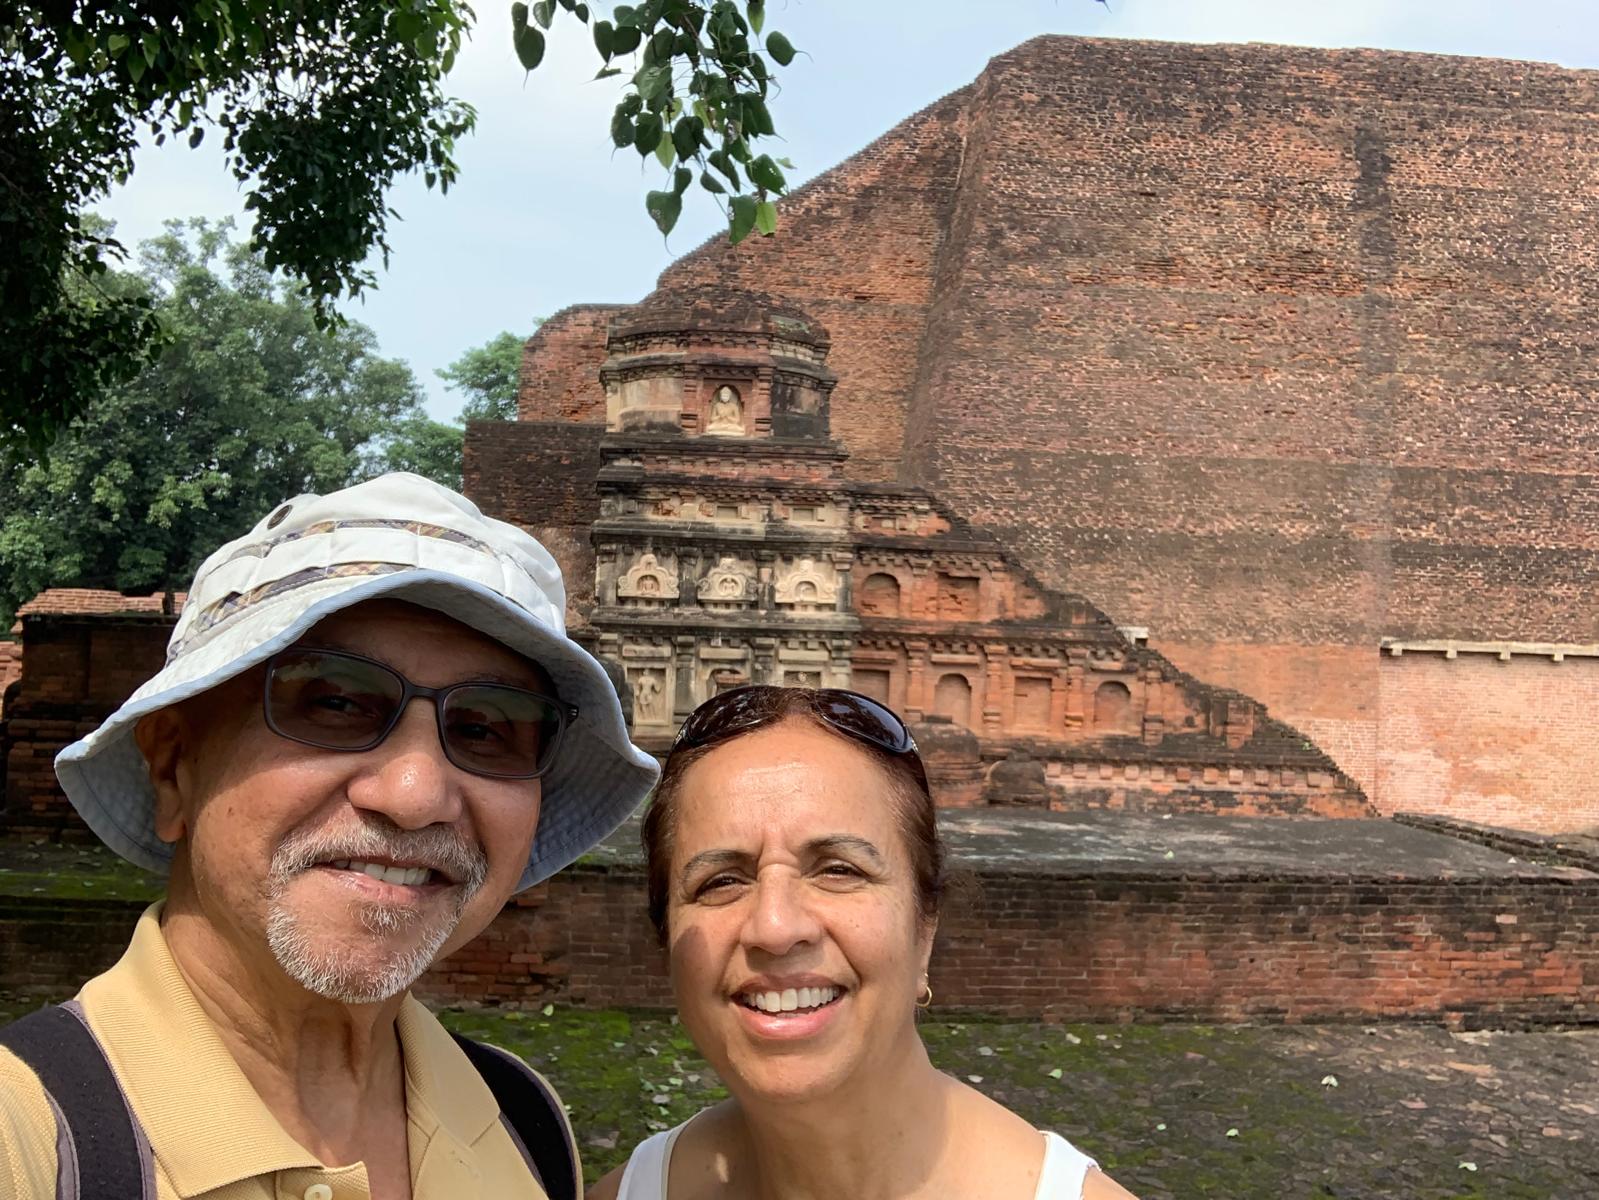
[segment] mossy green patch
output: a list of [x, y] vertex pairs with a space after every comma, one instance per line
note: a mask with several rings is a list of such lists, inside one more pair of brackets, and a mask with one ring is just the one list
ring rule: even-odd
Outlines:
[[154, 901], [165, 892], [165, 880], [128, 863], [103, 846], [81, 846], [0, 844], [0, 897], [134, 901]]

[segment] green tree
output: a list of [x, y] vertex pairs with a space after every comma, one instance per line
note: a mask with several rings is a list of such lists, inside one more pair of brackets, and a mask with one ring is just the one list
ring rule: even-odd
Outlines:
[[[476, 420], [515, 420], [517, 413], [516, 399], [523, 347], [527, 338], [505, 331], [480, 346], [469, 349], [448, 366], [435, 372], [450, 389], [465, 396], [465, 404], [459, 418], [461, 423]], [[534, 328], [543, 321], [537, 319]]]
[[[264, 265], [296, 280], [319, 324], [333, 319], [332, 303], [372, 286], [371, 253], [387, 258], [388, 191], [397, 176], [415, 171], [443, 191], [456, 179], [455, 143], [474, 127], [474, 110], [444, 93], [444, 81], [476, 16], [462, 0], [402, 0], [384, 5], [347, 0], [209, 0], [185, 5], [160, 0], [0, 2], [0, 289], [0, 336], [7, 367], [0, 375], [0, 438], [23, 436], [38, 447], [88, 405], [99, 390], [136, 376], [158, 350], [161, 328], [149, 297], [102, 286], [122, 247], [86, 226], [84, 214], [132, 171], [139, 136], [182, 137], [193, 147], [214, 129], [244, 191]], [[676, 223], [685, 192], [695, 182], [724, 203], [732, 238], [775, 229], [774, 198], [787, 186], [778, 160], [754, 151], [753, 142], [774, 132], [766, 103], [774, 69], [791, 63], [796, 50], [780, 33], [769, 33], [760, 49], [765, 0], [651, 0], [613, 7], [605, 20], [579, 0], [518, 1], [511, 6], [514, 48], [525, 70], [537, 68], [557, 16], [586, 25], [603, 64], [599, 76], [627, 76], [609, 131], [616, 144], [659, 159], [667, 183], [646, 196], [646, 210], [664, 233]]]
[[243, 532], [270, 506], [293, 494], [336, 488], [385, 468], [388, 444], [411, 422], [422, 418], [420, 387], [406, 364], [379, 356], [371, 330], [353, 322], [320, 329], [302, 289], [267, 269], [262, 255], [228, 240], [229, 226], [194, 221], [142, 246], [139, 273], [110, 272], [103, 279], [110, 294], [143, 296], [169, 333], [159, 357], [134, 379], [102, 389], [37, 462], [15, 445], [0, 460], [0, 622], [8, 623], [15, 606], [46, 586], [75, 584], [144, 591], [182, 586], [207, 551]]
[[[436, 372], [449, 389], [465, 396], [464, 407], [453, 424], [434, 421], [422, 415], [403, 422], [388, 441], [384, 453], [387, 469], [412, 471], [457, 489], [461, 488], [463, 470], [464, 424], [476, 420], [515, 420], [517, 413], [516, 398], [524, 338], [506, 330], [482, 345], [468, 349], [452, 363]], [[535, 318], [535, 327], [543, 321]]]

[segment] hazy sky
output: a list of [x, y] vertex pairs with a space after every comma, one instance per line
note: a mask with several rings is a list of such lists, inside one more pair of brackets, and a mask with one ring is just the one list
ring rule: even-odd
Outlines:
[[[391, 198], [404, 220], [389, 231], [394, 253], [377, 292], [347, 311], [376, 329], [384, 353], [409, 360], [428, 391], [431, 411], [451, 419], [460, 407], [433, 372], [503, 329], [528, 330], [532, 319], [577, 302], [632, 302], [648, 292], [661, 269], [723, 226], [711, 198], [695, 188], [668, 245], [643, 212], [644, 191], [660, 186], [661, 168], [631, 150], [613, 154], [607, 128], [619, 81], [590, 81], [599, 64], [586, 30], [558, 11], [548, 58], [526, 79], [509, 45], [509, 0], [478, 0], [479, 29], [450, 79], [451, 91], [479, 109], [477, 132], [458, 150], [462, 181], [444, 198], [413, 180], [401, 181]], [[781, 74], [782, 91], [770, 105], [785, 144], [771, 152], [795, 162], [794, 185], [824, 171], [926, 104], [974, 79], [989, 58], [1037, 34], [1055, 33], [1204, 42], [1268, 42], [1341, 47], [1369, 47], [1550, 61], [1573, 67], [1599, 67], [1599, 2], [1577, 0], [1109, 0], [971, 0], [768, 0], [767, 29], [781, 29], [804, 54]], [[197, 152], [176, 145], [143, 151], [132, 180], [102, 207], [130, 246], [175, 217], [241, 215], [241, 196], [210, 140]]]

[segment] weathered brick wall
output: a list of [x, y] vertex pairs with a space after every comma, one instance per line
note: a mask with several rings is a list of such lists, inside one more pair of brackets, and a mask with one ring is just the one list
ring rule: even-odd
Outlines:
[[1395, 659], [1371, 647], [1297, 647], [1279, 643], [1155, 644], [1183, 669], [1214, 684], [1252, 691], [1274, 713], [1312, 739], [1360, 784], [1380, 812], [1428, 812], [1517, 829], [1554, 833], [1599, 828], [1599, 660], [1574, 657], [1559, 663], [1542, 656], [1516, 655], [1507, 663], [1490, 654], [1463, 654], [1451, 660], [1438, 653], [1409, 653]]
[[[595, 480], [601, 465], [599, 450], [604, 425], [523, 419], [513, 422], [473, 422], [468, 427], [464, 450], [463, 489], [488, 515], [525, 528], [546, 545], [559, 564], [568, 590], [568, 613], [584, 614], [592, 605], [595, 570], [589, 531], [600, 510]], [[599, 408], [603, 422], [603, 394]]]
[[962, 514], [995, 529], [1047, 583], [1083, 593], [1118, 619], [1174, 641], [1374, 646], [1383, 634], [1586, 642], [1599, 639], [1599, 608], [1586, 581], [1599, 573], [1599, 454], [1588, 434], [1599, 414], [1590, 379], [1595, 335], [1585, 313], [1599, 275], [1592, 196], [1599, 181], [1599, 93], [1593, 74], [1535, 65], [1401, 54], [1040, 39], [996, 60], [975, 87], [985, 145], [967, 160], [940, 276], [908, 431], [907, 470]]
[[69, 807], [55, 780], [53, 761], [58, 751], [93, 729], [162, 665], [173, 619], [159, 614], [40, 614], [24, 615], [22, 672], [1, 727], [0, 750], [4, 755], [4, 801], [0, 808], [0, 831], [15, 837], [42, 836], [92, 841], [92, 836]]
[[1008, 1015], [1079, 1019], [1180, 1017], [1209, 1020], [1303, 1020], [1365, 1018], [1430, 1018], [1485, 1025], [1522, 1021], [1599, 1020], [1599, 883], [1479, 882], [1300, 879], [1043, 879], [1027, 875], [982, 879], [982, 899], [966, 918], [944, 924], [931, 978], [940, 1004]]
[[605, 399], [598, 375], [598, 364], [604, 359], [608, 323], [612, 315], [626, 306], [609, 305], [578, 305], [566, 308], [545, 321], [524, 345], [518, 392], [518, 419], [523, 421], [600, 422], [604, 421]]
[[[1595, 73], [1517, 62], [1380, 52], [1106, 41], [1042, 37], [994, 60], [977, 81], [919, 114], [784, 201], [782, 237], [703, 246], [662, 275], [666, 288], [714, 280], [766, 290], [822, 319], [833, 340], [833, 431], [851, 452], [853, 478], [921, 482], [960, 517], [993, 530], [1047, 586], [1084, 595], [1122, 624], [1148, 627], [1152, 643], [1197, 678], [1242, 690], [1312, 738], [1370, 791], [1379, 781], [1377, 645], [1384, 636], [1589, 643], [1599, 640], [1599, 442], [1590, 297], [1599, 289], [1599, 90]], [[1523, 744], [1544, 710], [1513, 714], [1464, 694], [1455, 708], [1426, 717], [1438, 745], [1465, 746], [1492, 720]], [[1574, 711], [1588, 695], [1578, 684], [1537, 690], [1554, 711]], [[592, 381], [601, 359], [552, 349], [548, 360]], [[1588, 809], [1587, 792], [1569, 801], [1573, 821]]]
[[1541, 832], [1599, 831], [1599, 659], [1571, 658], [1557, 664], [1545, 658], [1515, 657], [1504, 663], [1492, 655], [1464, 654], [1451, 661], [1439, 654], [1409, 653], [1400, 658], [1382, 657], [1379, 677], [1382, 718], [1374, 802], [1381, 811], [1443, 814], [1485, 824]]
[[[939, 1009], [1055, 1019], [1189, 1019], [1212, 1020], [1438, 1019], [1479, 1026], [1599, 1020], [1599, 881], [1536, 879], [1391, 881], [1307, 876], [1293, 878], [1069, 877], [990, 873], [979, 876], [972, 896], [943, 920], [931, 978]], [[585, 1006], [670, 1007], [670, 993], [644, 912], [642, 879], [637, 869], [579, 868], [565, 873], [509, 906], [484, 935], [434, 969], [417, 988], [436, 1004], [538, 1007], [552, 999]], [[62, 997], [117, 958], [143, 905], [12, 900], [0, 905], [0, 991], [44, 998]]]
[[[710, 283], [768, 294], [780, 301], [791, 301], [829, 330], [847, 326], [849, 333], [829, 354], [829, 366], [847, 381], [848, 395], [835, 394], [831, 430], [853, 453], [847, 469], [855, 479], [892, 479], [897, 472], [904, 432], [904, 416], [917, 368], [943, 223], [960, 177], [965, 93], [955, 93], [910, 119], [783, 201], [781, 237], [751, 238], [734, 248], [720, 235], [673, 265], [660, 278], [663, 289]], [[596, 375], [604, 356], [604, 322], [612, 310], [596, 308], [566, 311], [542, 326], [528, 346], [519, 401], [522, 418], [603, 421], [604, 403]]]

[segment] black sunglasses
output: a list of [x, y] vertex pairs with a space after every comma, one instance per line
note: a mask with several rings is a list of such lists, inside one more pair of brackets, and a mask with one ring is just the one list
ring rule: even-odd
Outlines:
[[704, 747], [781, 719], [795, 711], [789, 698], [799, 693], [807, 700], [806, 710], [834, 730], [906, 761], [923, 792], [930, 796], [929, 782], [914, 739], [904, 721], [893, 711], [872, 698], [844, 689], [788, 688], [757, 683], [711, 697], [692, 712], [676, 736], [670, 753]]
[[416, 686], [386, 664], [345, 652], [296, 647], [278, 653], [268, 660], [263, 698], [266, 723], [272, 731], [288, 739], [317, 748], [355, 752], [374, 749], [393, 731], [410, 700], [418, 696], [433, 701], [441, 745], [449, 762], [466, 771], [495, 778], [525, 779], [539, 776], [549, 768], [564, 730], [579, 710], [553, 698], [510, 685], [469, 681], [438, 689]]

